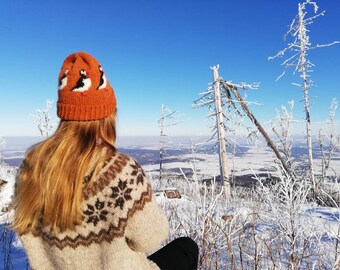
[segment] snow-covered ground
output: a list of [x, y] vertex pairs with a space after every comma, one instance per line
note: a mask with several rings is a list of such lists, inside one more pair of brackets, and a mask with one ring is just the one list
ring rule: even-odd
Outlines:
[[[256, 231], [256, 237], [267, 239], [270, 231], [275, 232], [276, 225], [266, 217], [265, 212], [261, 212], [260, 219], [254, 223], [254, 212], [259, 210], [258, 202], [240, 201], [226, 203], [216, 189], [214, 194], [203, 185], [198, 192], [198, 182], [190, 185], [183, 180], [182, 182], [171, 181], [165, 184], [170, 187], [179, 189], [182, 195], [182, 199], [166, 199], [162, 193], [157, 193], [157, 199], [168, 215], [172, 231], [171, 237], [179, 236], [179, 233], [192, 235], [202, 246], [202, 234], [206, 228], [204, 226], [215, 223], [215, 228], [208, 228], [210, 236], [206, 236], [208, 240], [215, 236], [219, 238], [220, 249], [228, 250], [227, 238], [223, 238], [223, 234], [227, 232], [231, 234], [243, 232], [241, 242], [251, 235], [252, 225]], [[168, 147], [164, 169], [174, 175], [181, 174], [181, 170], [186, 173], [194, 170], [202, 179], [219, 175], [218, 158], [217, 154], [210, 153], [201, 149], [192, 155], [188, 138], [175, 139], [172, 146]], [[5, 138], [5, 146], [3, 150], [4, 161], [9, 164], [0, 166], [0, 179], [7, 181], [0, 192], [0, 224], [10, 221], [13, 213], [5, 211], [11, 200], [14, 184], [16, 167], [22, 159], [27, 148], [41, 139], [37, 137], [30, 138]], [[307, 204], [302, 207], [303, 211], [300, 219], [307, 219], [312, 226], [306, 226], [306, 234], [311, 234], [316, 231], [321, 232], [322, 237], [321, 241], [326, 243], [324, 252], [329, 252], [329, 256], [334, 258], [336, 252], [333, 243], [340, 236], [339, 208], [320, 207], [314, 204]], [[238, 152], [233, 159], [229, 154], [228, 159], [229, 170], [234, 167], [236, 176], [259, 174], [275, 174], [275, 157], [270, 149], [263, 144], [255, 146], [242, 145], [242, 151]], [[118, 146], [128, 153], [135, 156], [149, 175], [156, 190], [167, 188], [156, 180], [159, 172], [158, 153], [158, 141], [157, 137], [143, 138], [126, 137], [118, 140]], [[0, 262], [5, 261], [6, 256], [11, 253], [14, 270], [27, 265], [25, 255], [16, 237], [8, 231], [0, 227], [1, 242], [0, 255]], [[333, 169], [330, 173], [340, 172], [340, 152], [334, 155], [331, 165]], [[321, 171], [321, 159], [317, 156], [315, 160], [316, 174]], [[236, 234], [234, 236], [232, 249], [238, 246]], [[277, 269], [285, 269], [288, 263], [283, 260], [281, 268], [277, 265]], [[221, 259], [228, 260], [228, 253], [221, 253]], [[305, 153], [297, 151], [298, 157], [303, 160]], [[232, 220], [225, 222], [220, 218], [225, 215]], [[244, 262], [249, 261], [251, 256], [244, 251], [247, 258], [243, 258]], [[220, 228], [223, 233], [216, 233], [216, 228]], [[241, 258], [237, 255], [237, 260], [239, 264]], [[268, 266], [271, 258], [266, 258]], [[231, 228], [233, 221], [235, 227]], [[194, 177], [189, 173], [189, 178]], [[9, 248], [4, 246], [10, 244]]]
[[12, 212], [7, 212], [7, 209], [5, 209], [10, 203], [14, 190], [14, 186], [16, 169], [5, 164], [0, 164], [0, 180], [7, 182], [5, 183], [0, 191], [0, 224], [5, 223], [9, 220], [11, 220], [12, 214]]

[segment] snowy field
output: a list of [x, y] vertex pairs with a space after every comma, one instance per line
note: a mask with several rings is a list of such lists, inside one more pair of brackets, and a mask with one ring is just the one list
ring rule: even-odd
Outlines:
[[[193, 155], [190, 143], [190, 138], [186, 137], [174, 137], [166, 147], [165, 164], [166, 169], [183, 169], [192, 170], [193, 162], [197, 165], [196, 169], [200, 174], [212, 176], [219, 174], [218, 160], [218, 156], [212, 152], [212, 147], [208, 146], [196, 149], [196, 153]], [[228, 155], [228, 164], [229, 168], [235, 167], [235, 175], [243, 175], [257, 173], [272, 173], [275, 166], [273, 161], [275, 156], [270, 148], [263, 143], [255, 146], [244, 143], [238, 147], [238, 149], [234, 158]], [[118, 149], [136, 158], [143, 166], [144, 170], [154, 172], [159, 170], [159, 146], [158, 137], [120, 137], [117, 142]], [[4, 154], [4, 160], [7, 165], [16, 167], [21, 161], [27, 148], [32, 145], [40, 141], [41, 137], [5, 137]], [[293, 149], [293, 154], [300, 159], [306, 159], [307, 154], [301, 142], [297, 141]], [[336, 152], [333, 157], [331, 166], [335, 172], [340, 172], [340, 152]], [[316, 149], [314, 153], [315, 159], [315, 169], [316, 173], [321, 173], [321, 158]], [[205, 140], [202, 137], [201, 141]]]
[[[180, 199], [167, 199], [162, 192], [156, 193], [157, 200], [167, 213], [171, 227], [170, 238], [182, 235], [189, 235], [198, 241], [203, 251], [210, 250], [201, 254], [203, 269], [240, 269], [241, 264], [244, 269], [254, 269], [254, 261], [258, 260], [260, 269], [286, 269], [289, 264], [289, 253], [288, 242], [278, 245], [284, 235], [277, 224], [279, 216], [272, 217], [269, 213], [274, 210], [258, 204], [258, 195], [249, 195], [255, 200], [241, 199], [244, 195], [242, 189], [237, 197], [227, 202], [218, 187], [203, 185], [198, 181], [206, 179], [212, 180], [219, 175], [218, 156], [212, 152], [210, 147], [191, 148], [190, 138], [173, 138], [171, 144], [167, 145], [164, 166], [164, 170], [169, 179], [166, 183], [158, 181], [159, 169], [159, 146], [157, 137], [123, 137], [118, 140], [117, 144], [119, 150], [132, 156], [139, 161], [150, 178], [155, 190], [159, 191], [166, 188], [178, 188], [182, 196]], [[321, 207], [312, 202], [296, 206], [297, 222], [304, 230], [304, 236], [300, 239], [315, 239], [309, 244], [323, 248], [316, 251], [311, 246], [309, 256], [310, 264], [302, 263], [300, 269], [332, 269], [333, 261], [340, 249], [335, 243], [340, 242], [339, 208]], [[23, 158], [25, 150], [31, 145], [39, 141], [38, 137], [13, 137], [4, 139], [3, 158], [6, 165], [0, 169], [0, 179], [7, 181], [0, 192], [0, 230], [0, 265], [12, 265], [9, 269], [24, 269], [28, 267], [25, 254], [20, 243], [13, 232], [3, 229], [4, 224], [11, 220], [13, 213], [5, 211], [10, 202], [15, 179], [14, 174], [17, 167]], [[256, 146], [242, 144], [234, 157], [228, 155], [228, 166], [233, 169], [235, 176], [273, 175], [277, 177], [275, 158], [271, 150], [263, 143]], [[293, 149], [293, 154], [301, 160], [305, 159], [306, 155], [304, 148], [298, 142]], [[331, 166], [334, 172], [340, 172], [340, 152], [334, 156]], [[316, 173], [320, 173], [321, 167], [321, 157], [316, 154]], [[272, 251], [273, 259], [268, 255], [263, 255], [267, 249]], [[266, 186], [261, 192], [266, 203]], [[245, 245], [241, 252], [236, 247]], [[322, 257], [322, 265], [316, 263]], [[295, 257], [300, 250], [294, 250]], [[217, 267], [216, 262], [221, 262], [221, 266]], [[214, 243], [219, 248], [213, 248]], [[254, 255], [254, 249], [259, 253]]]

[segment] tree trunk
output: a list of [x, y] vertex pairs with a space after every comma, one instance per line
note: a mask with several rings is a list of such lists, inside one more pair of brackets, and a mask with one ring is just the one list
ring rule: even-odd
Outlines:
[[227, 165], [226, 145], [225, 134], [225, 130], [224, 126], [222, 106], [220, 90], [220, 82], [218, 72], [218, 66], [211, 67], [213, 71], [214, 87], [215, 101], [216, 123], [217, 133], [218, 137], [219, 149], [219, 157], [220, 171], [221, 183], [223, 183], [227, 197], [230, 197], [230, 183], [228, 178]]
[[159, 121], [160, 131], [160, 159], [159, 176], [159, 181], [161, 182], [163, 174], [163, 164], [164, 146], [164, 106], [162, 103], [161, 113], [161, 117]]
[[310, 114], [310, 107], [308, 94], [308, 88], [306, 80], [304, 78], [304, 97], [305, 105], [306, 119], [305, 117], [306, 125], [307, 147], [308, 151], [309, 169], [310, 179], [313, 186], [313, 190], [315, 191], [317, 187], [316, 188], [316, 184], [314, 174], [313, 158], [312, 145], [311, 123]]
[[302, 8], [299, 3], [299, 24], [301, 25], [299, 28], [299, 36], [298, 36], [300, 43], [300, 59], [301, 63], [299, 72], [301, 73], [301, 77], [303, 81], [304, 100], [305, 104], [305, 111], [306, 115], [305, 116], [306, 126], [307, 148], [308, 152], [309, 168], [310, 180], [312, 184], [314, 193], [316, 190], [316, 184], [314, 174], [313, 161], [312, 144], [311, 123], [310, 114], [309, 93], [308, 80], [307, 71], [307, 67], [308, 63], [307, 62], [306, 55], [307, 29], [303, 25], [303, 21], [305, 15]]

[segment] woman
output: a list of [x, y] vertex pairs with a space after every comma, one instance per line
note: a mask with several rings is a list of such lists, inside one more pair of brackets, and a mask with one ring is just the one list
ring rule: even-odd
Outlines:
[[72, 54], [65, 59], [59, 75], [57, 114], [61, 121], [54, 135], [29, 149], [18, 173], [14, 200], [15, 206], [15, 216], [13, 228], [19, 234], [33, 269], [197, 269], [197, 261], [198, 251], [197, 246], [190, 238], [179, 238], [147, 258], [145, 254], [155, 251], [168, 235], [168, 224], [167, 219], [155, 202], [150, 184], [138, 163], [130, 157], [118, 152], [114, 147], [116, 136], [115, 127], [116, 101], [114, 92], [97, 60], [87, 53], [80, 52]]

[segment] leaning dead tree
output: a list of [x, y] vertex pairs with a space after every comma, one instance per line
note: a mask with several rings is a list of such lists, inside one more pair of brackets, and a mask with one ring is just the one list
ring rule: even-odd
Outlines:
[[168, 136], [165, 131], [166, 127], [174, 126], [178, 124], [178, 122], [174, 122], [175, 119], [178, 118], [177, 111], [173, 111], [173, 110], [163, 104], [162, 103], [161, 110], [161, 116], [158, 121], [159, 126], [160, 130], [160, 161], [159, 176], [159, 180], [161, 181], [163, 177], [164, 170], [163, 165], [164, 161], [165, 149], [166, 138], [168, 138]]
[[227, 145], [231, 145], [231, 144], [227, 137], [230, 134], [236, 134], [236, 129], [240, 128], [244, 116], [241, 111], [239, 104], [232, 99], [229, 91], [223, 91], [223, 82], [218, 73], [219, 65], [211, 67], [213, 75], [213, 81], [212, 86], [209, 87], [206, 92], [200, 93], [201, 97], [194, 102], [193, 107], [195, 108], [208, 107], [209, 111], [208, 117], [213, 119], [214, 123], [211, 130], [212, 134], [209, 142], [215, 142], [215, 146], [218, 147], [220, 175], [220, 182], [224, 185], [227, 196], [231, 195], [230, 194], [231, 179], [229, 177], [227, 161]]
[[[293, 175], [290, 169], [285, 160], [281, 155], [279, 150], [274, 143], [260, 123], [256, 118], [249, 108], [247, 104], [240, 94], [238, 90], [239, 89], [254, 88], [254, 86], [254, 85], [249, 85], [244, 83], [238, 84], [233, 84], [233, 83], [229, 81], [225, 81], [221, 76], [219, 79], [223, 88], [228, 94], [229, 98], [232, 99], [231, 93], [235, 97], [236, 101], [240, 104], [243, 110], [251, 121], [266, 140], [267, 144], [273, 151], [280, 162], [283, 168], [288, 175], [293, 176]], [[255, 87], [257, 87], [257, 85], [255, 85]]]
[[194, 102], [193, 108], [208, 107], [210, 111], [209, 117], [212, 117], [216, 122], [212, 130], [213, 134], [211, 140], [217, 136], [217, 143], [219, 151], [219, 159], [221, 180], [222, 180], [227, 194], [230, 194], [230, 182], [228, 178], [227, 165], [227, 159], [226, 146], [228, 143], [226, 136], [226, 132], [232, 130], [227, 124], [227, 121], [230, 126], [236, 124], [233, 121], [232, 116], [227, 114], [223, 110], [225, 107], [229, 112], [232, 107], [234, 111], [234, 115], [241, 115], [245, 114], [251, 121], [266, 140], [267, 144], [273, 151], [280, 162], [282, 167], [287, 175], [293, 176], [289, 166], [285, 160], [281, 155], [279, 150], [273, 142], [265, 130], [248, 107], [247, 103], [239, 92], [239, 89], [245, 90], [248, 89], [257, 89], [259, 85], [258, 83], [248, 84], [245, 83], [235, 84], [230, 81], [224, 80], [218, 73], [219, 66], [212, 67], [214, 81], [213, 82], [213, 86], [208, 88], [206, 92], [199, 94], [202, 96]]
[[[315, 1], [307, 0], [304, 2], [298, 4], [298, 13], [291, 23], [288, 31], [285, 36], [285, 40], [289, 36], [293, 37], [293, 41], [289, 43], [287, 47], [280, 51], [273, 57], [269, 57], [269, 60], [279, 57], [282, 57], [290, 52], [293, 53], [281, 64], [285, 67], [282, 73], [277, 79], [278, 80], [283, 76], [289, 68], [294, 67], [294, 74], [298, 71], [302, 80], [302, 84], [293, 84], [303, 89], [305, 116], [308, 157], [309, 165], [309, 173], [311, 182], [315, 191], [316, 185], [313, 166], [312, 139], [311, 123], [310, 104], [309, 91], [313, 84], [309, 74], [314, 66], [313, 63], [308, 60], [307, 56], [309, 51], [314, 49], [333, 45], [340, 42], [334, 42], [327, 44], [317, 45], [313, 47], [310, 42], [307, 27], [313, 23], [315, 18], [319, 17], [324, 15], [325, 11], [318, 13], [318, 7]], [[311, 5], [314, 9], [315, 16], [307, 17], [306, 6]]]

